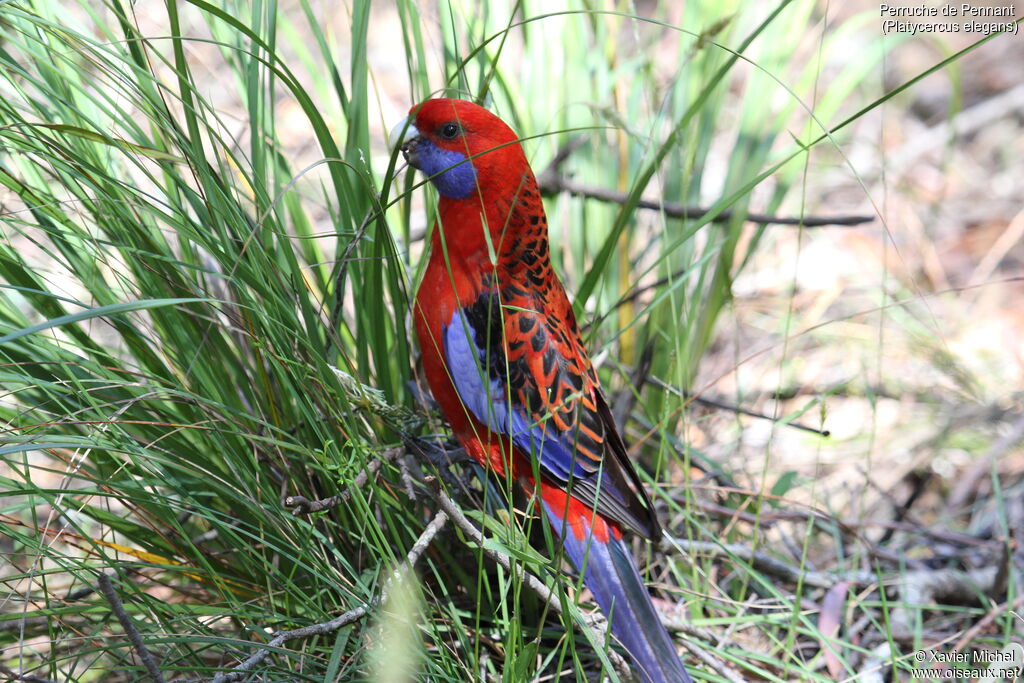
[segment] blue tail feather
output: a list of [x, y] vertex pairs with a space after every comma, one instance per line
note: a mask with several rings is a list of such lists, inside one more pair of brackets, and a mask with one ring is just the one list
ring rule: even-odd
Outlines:
[[672, 639], [661, 622], [624, 539], [609, 538], [607, 543], [599, 542], [588, 535], [579, 540], [571, 529], [566, 533], [562, 514], [557, 514], [545, 503], [546, 510], [555, 532], [561, 537], [566, 554], [577, 569], [583, 568], [584, 583], [594, 595], [601, 609], [610, 619], [612, 632], [625, 647], [646, 683], [692, 683], [675, 649]]

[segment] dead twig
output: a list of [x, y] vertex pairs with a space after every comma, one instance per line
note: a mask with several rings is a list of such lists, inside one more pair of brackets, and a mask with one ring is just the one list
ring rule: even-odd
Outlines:
[[847, 529], [854, 530], [874, 526], [893, 529], [948, 544], [962, 546], [988, 548], [1001, 545], [1000, 540], [980, 538], [971, 535], [943, 529], [926, 527], [921, 523], [913, 524], [906, 522], [895, 522], [887, 520], [844, 520], [840, 523]]
[[[773, 416], [743, 408], [729, 403], [696, 395], [692, 392], [684, 389], [681, 393], [683, 398], [706, 406], [777, 423], [783, 423], [783, 418]], [[817, 428], [791, 421], [786, 421], [782, 425], [795, 429], [819, 435], [826, 438], [831, 436], [830, 430]]]
[[431, 496], [459, 529], [476, 545], [481, 548], [485, 556], [502, 566], [506, 570], [514, 574], [519, 574], [527, 587], [535, 593], [553, 610], [557, 613], [562, 613], [561, 603], [548, 587], [538, 578], [530, 573], [513, 568], [507, 556], [484, 545], [484, 538], [482, 533], [462, 512], [450, 497], [441, 489], [439, 480], [435, 477], [430, 476], [426, 478], [427, 489]]
[[448, 514], [439, 511], [418, 538], [407, 554], [406, 559], [406, 565], [410, 570], [416, 565], [425, 550], [448, 521]]
[[24, 637], [25, 631], [37, 627], [48, 626], [53, 618], [49, 616], [31, 617], [23, 616], [19, 619], [0, 622], [0, 633], [11, 631], [17, 631], [21, 633], [21, 637]]
[[228, 683], [240, 680], [248, 676], [248, 672], [259, 664], [276, 649], [290, 640], [328, 634], [363, 618], [373, 606], [377, 605], [378, 599], [374, 599], [370, 602], [347, 612], [329, 621], [287, 631], [276, 632], [271, 639], [263, 648], [229, 671], [219, 674], [213, 679], [213, 683]]
[[[551, 195], [565, 192], [578, 196], [621, 205], [628, 203], [630, 197], [627, 193], [577, 182], [560, 174], [559, 168], [573, 151], [579, 147], [585, 139], [580, 137], [559, 149], [552, 161], [545, 170], [536, 177], [541, 194]], [[743, 219], [749, 222], [764, 224], [789, 225], [807, 227], [838, 226], [855, 226], [873, 221], [875, 216], [854, 215], [829, 217], [817, 216], [782, 217], [756, 213], [746, 213]], [[709, 213], [710, 208], [687, 206], [680, 203], [640, 198], [636, 207], [658, 211], [669, 217], [675, 218], [698, 219]], [[732, 219], [735, 212], [726, 209], [716, 215], [710, 222], [723, 223]]]
[[57, 683], [51, 679], [41, 677], [30, 674], [18, 673], [0, 663], [0, 674], [8, 678], [6, 680], [11, 683], [17, 682], [32, 683]]
[[142, 661], [150, 677], [158, 683], [163, 683], [164, 679], [156, 660], [146, 646], [138, 630], [125, 610], [122, 602], [116, 592], [108, 574], [100, 572], [98, 579], [98, 585], [101, 593], [110, 605], [112, 610], [124, 630], [126, 635]]
[[[695, 402], [706, 406], [777, 423], [783, 422], [781, 418], [753, 411], [722, 401], [706, 398], [687, 389], [678, 388], [653, 375], [649, 375], [647, 381], [664, 390], [675, 394], [686, 400]], [[830, 431], [817, 428], [788, 420], [784, 425], [798, 430], [816, 434], [823, 437], [830, 437]]]
[[406, 452], [404, 447], [396, 447], [384, 451], [379, 458], [371, 461], [363, 471], [358, 474], [347, 489], [340, 494], [317, 500], [310, 500], [303, 496], [299, 495], [287, 497], [284, 501], [284, 506], [292, 508], [292, 514], [296, 516], [302, 516], [336, 507], [348, 501], [352, 496], [355, 490], [361, 488], [367, 484], [371, 477], [375, 476], [383, 464], [394, 460]]
[[[286, 631], [280, 631], [273, 634], [271, 640], [258, 651], [230, 670], [214, 676], [213, 683], [230, 683], [246, 677], [251, 670], [257, 666], [275, 650], [279, 649], [288, 641], [333, 633], [339, 629], [360, 620], [368, 614], [370, 610], [386, 598], [389, 585], [401, 573], [396, 571], [388, 580], [380, 594], [365, 604], [348, 611], [328, 621]], [[425, 550], [448, 521], [447, 515], [443, 512], [439, 512], [423, 531], [406, 556], [405, 565], [412, 570]]]
[[971, 642], [994, 621], [998, 617], [1009, 612], [1019, 610], [1024, 604], [1024, 595], [1021, 595], [1011, 602], [1009, 601], [1000, 604], [991, 609], [988, 613], [972, 626], [964, 632], [960, 639], [953, 646], [951, 652], [959, 652]]

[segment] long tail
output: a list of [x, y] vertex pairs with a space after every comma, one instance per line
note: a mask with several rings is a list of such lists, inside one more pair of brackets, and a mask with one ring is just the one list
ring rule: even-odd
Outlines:
[[676, 651], [671, 638], [659, 619], [643, 581], [620, 532], [582, 503], [558, 488], [541, 483], [542, 499], [553, 528], [562, 540], [565, 552], [577, 569], [583, 567], [584, 582], [594, 595], [603, 612], [611, 615], [611, 631], [626, 648], [644, 680], [650, 683], [692, 683]]

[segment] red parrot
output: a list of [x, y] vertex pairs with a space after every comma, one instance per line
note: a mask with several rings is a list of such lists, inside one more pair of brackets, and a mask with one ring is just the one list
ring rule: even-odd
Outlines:
[[582, 341], [571, 304], [550, 263], [546, 218], [535, 177], [514, 132], [499, 117], [468, 101], [434, 98], [410, 109], [400, 150], [409, 164], [429, 176], [440, 196], [430, 258], [415, 300], [413, 316], [427, 382], [444, 415], [466, 452], [486, 468], [519, 481], [530, 496], [539, 492], [546, 516], [571, 562], [576, 566], [646, 682], [690, 682], [670, 637], [661, 622], [622, 535], [625, 530], [655, 540], [662, 532], [650, 501], [627, 454]]

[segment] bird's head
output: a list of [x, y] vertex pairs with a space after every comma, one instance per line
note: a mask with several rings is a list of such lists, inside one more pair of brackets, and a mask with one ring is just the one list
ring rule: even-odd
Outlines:
[[396, 126], [393, 137], [400, 136], [400, 148], [407, 162], [427, 175], [442, 196], [451, 199], [464, 199], [476, 194], [479, 188], [502, 186], [510, 182], [522, 183], [523, 174], [530, 172], [517, 136], [501, 119], [482, 107], [467, 101], [452, 99], [430, 99], [412, 108], [407, 119]]

